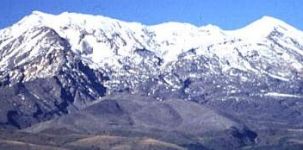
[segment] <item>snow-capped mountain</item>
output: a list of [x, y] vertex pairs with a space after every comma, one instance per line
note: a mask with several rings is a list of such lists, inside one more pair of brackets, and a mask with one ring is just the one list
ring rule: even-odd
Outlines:
[[35, 11], [10, 27], [0, 30], [0, 94], [1, 112], [0, 121], [4, 124], [13, 124], [18, 127], [28, 126], [23, 120], [35, 120], [30, 123], [56, 115], [79, 109], [91, 101], [103, 96], [122, 92], [137, 93], [163, 99], [174, 97], [202, 102], [206, 101], [235, 99], [240, 100], [250, 97], [277, 97], [281, 96], [302, 98], [303, 72], [303, 32], [298, 30], [284, 22], [270, 17], [264, 17], [241, 29], [230, 31], [226, 31], [212, 25], [198, 27], [190, 24], [171, 22], [150, 26], [132, 22], [126, 22], [101, 16], [96, 16], [72, 13], [65, 13], [53, 15]]
[[[260, 74], [271, 74], [273, 71], [265, 71], [266, 62], [276, 66], [280, 66], [278, 72], [274, 71], [273, 75], [280, 79], [285, 78], [289, 78], [291, 74], [291, 70], [301, 72], [303, 67], [300, 58], [303, 54], [302, 49], [302, 45], [303, 33], [287, 24], [274, 18], [264, 17], [249, 25], [241, 29], [233, 31], [225, 31], [216, 26], [210, 25], [202, 27], [198, 27], [188, 24], [171, 22], [153, 26], [147, 26], [137, 23], [129, 23], [113, 19], [100, 16], [95, 16], [70, 13], [63, 13], [57, 16], [35, 11], [32, 14], [26, 17], [11, 27], [1, 30], [1, 71], [9, 70], [10, 66], [19, 66], [28, 62], [38, 56], [44, 55], [55, 50], [57, 45], [50, 40], [44, 40], [54, 34], [68, 42], [71, 52], [80, 57], [87, 64], [92, 68], [98, 69], [108, 65], [117, 69], [122, 66], [119, 60], [126, 57], [133, 57], [139, 49], [143, 49], [148, 50], [163, 61], [160, 68], [166, 68], [167, 64], [177, 61], [180, 54], [188, 52], [194, 49], [196, 54], [211, 58], [218, 57], [222, 70], [226, 72], [230, 68], [234, 68], [246, 71], [258, 72]], [[254, 61], [266, 61], [261, 64], [256, 66]], [[10, 61], [15, 57], [16, 59], [13, 65]], [[138, 63], [141, 59], [139, 58], [133, 60]], [[47, 52], [46, 47], [52, 47]], [[21, 61], [19, 56], [23, 56]], [[286, 66], [290, 70], [285, 70]], [[52, 34], [47, 30], [51, 30]]]

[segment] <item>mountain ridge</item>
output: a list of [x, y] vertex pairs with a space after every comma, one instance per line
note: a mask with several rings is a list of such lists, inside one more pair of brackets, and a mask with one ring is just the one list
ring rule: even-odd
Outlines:
[[[265, 15], [247, 24], [242, 27], [237, 28], [233, 29], [222, 29], [218, 26], [213, 24], [208, 24], [199, 26], [189, 23], [185, 22], [171, 21], [164, 22], [156, 24], [151, 24], [147, 25], [139, 22], [137, 21], [125, 21], [118, 19], [110, 17], [107, 17], [103, 15], [94, 15], [86, 13], [71, 12], [69, 11], [63, 12], [56, 14], [48, 13], [41, 11], [37, 10], [33, 10], [29, 15], [27, 15], [20, 20], [27, 18], [26, 17], [34, 15], [39, 16], [49, 16], [55, 17], [53, 16], [65, 15], [69, 14], [78, 15], [86, 17], [97, 17], [114, 21], [126, 22], [127, 23], [140, 24], [146, 26], [155, 26], [168, 23], [185, 24], [198, 28], [202, 28], [206, 26], [213, 26], [221, 29], [222, 30], [229, 31], [238, 30], [244, 28], [257, 22], [264, 21], [271, 24], [274, 22], [277, 24], [287, 24], [287, 25], [297, 29], [298, 30], [302, 31], [294, 26], [291, 25], [280, 19], [267, 15]], [[8, 27], [3, 27], [5, 28], [0, 29], [1, 30]]]
[[[66, 38], [70, 42], [73, 51], [77, 51], [81, 53], [87, 53], [81, 48], [83, 45], [90, 45], [92, 49], [104, 49], [102, 54], [96, 50], [89, 53], [94, 53], [88, 57], [93, 61], [100, 64], [100, 58], [110, 59], [114, 54], [108, 50], [115, 48], [115, 53], [121, 55], [128, 55], [138, 48], [151, 50], [159, 56], [160, 55], [164, 57], [164, 62], [165, 64], [176, 59], [178, 54], [194, 48], [206, 49], [202, 46], [209, 46], [213, 44], [219, 45], [218, 44], [230, 41], [236, 41], [249, 38], [253, 40], [252, 34], [259, 35], [254, 33], [256, 29], [250, 29], [250, 31], [243, 33], [239, 31], [245, 31], [255, 24], [266, 26], [263, 22], [270, 24], [269, 27], [274, 26], [280, 27], [280, 24], [290, 27], [290, 26], [283, 22], [270, 17], [265, 17], [241, 29], [233, 31], [225, 31], [213, 25], [208, 26], [198, 27], [189, 24], [175, 23], [165, 23], [153, 26], [147, 26], [137, 23], [129, 23], [101, 16], [93, 16], [74, 13], [62, 13], [57, 16], [35, 11], [32, 14], [25, 18], [15, 25], [18, 27], [14, 33], [14, 29], [2, 30], [2, 32], [6, 31], [10, 34], [16, 35], [22, 33], [19, 30], [18, 24], [23, 24], [21, 29], [27, 30], [32, 26], [47, 26], [55, 30], [62, 38]], [[116, 42], [110, 44], [110, 46], [98, 43], [105, 40], [115, 40]], [[266, 30], [266, 34], [261, 36], [255, 37], [259, 40], [263, 40], [272, 32]], [[79, 37], [85, 37], [88, 33], [87, 40], [89, 40], [89, 44]], [[69, 26], [76, 26], [73, 28], [76, 28], [65, 31], [61, 28], [69, 28]], [[296, 38], [303, 38], [301, 31], [297, 34]], [[72, 19], [72, 16], [77, 17], [80, 22]], [[84, 31], [77, 31], [77, 28], [84, 28]], [[101, 33], [94, 33], [101, 29]], [[121, 24], [126, 27], [121, 29]], [[95, 37], [100, 36], [104, 39], [97, 38]], [[296, 29], [291, 27], [290, 30], [294, 30]], [[245, 44], [251, 44], [249, 41]], [[176, 49], [173, 51], [169, 49]]]

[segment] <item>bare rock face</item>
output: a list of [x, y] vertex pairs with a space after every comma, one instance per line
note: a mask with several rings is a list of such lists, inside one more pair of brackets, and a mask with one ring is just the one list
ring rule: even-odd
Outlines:
[[[50, 119], [55, 116], [59, 116], [67, 113], [72, 110], [76, 110], [84, 106], [91, 101], [105, 95], [106, 89], [102, 83], [105, 78], [101, 73], [95, 72], [87, 66], [71, 52], [69, 43], [58, 35], [54, 30], [46, 27], [42, 27], [40, 28], [35, 28], [23, 34], [28, 35], [35, 35], [35, 37], [29, 36], [30, 37], [27, 42], [37, 41], [35, 47], [32, 47], [27, 53], [20, 55], [25, 57], [23, 58], [15, 56], [10, 64], [12, 67], [2, 72], [1, 85], [1, 113], [0, 121], [2, 125], [6, 126], [12, 125], [18, 128], [21, 128], [29, 126], [34, 123]], [[26, 59], [37, 49], [39, 49], [39, 55], [33, 56], [30, 62], [21, 62]], [[39, 34], [44, 34], [46, 35], [36, 39]], [[8, 43], [11, 45], [15, 45], [15, 43]], [[45, 43], [50, 46], [45, 47]], [[13, 47], [17, 49], [21, 47]], [[24, 55], [28, 53], [28, 57]]]

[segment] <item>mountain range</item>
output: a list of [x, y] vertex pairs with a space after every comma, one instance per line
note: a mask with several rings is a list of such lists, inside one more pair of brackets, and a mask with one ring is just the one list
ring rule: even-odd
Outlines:
[[[12, 130], [17, 136], [11, 139], [19, 139], [19, 134], [27, 134], [34, 139], [39, 136], [47, 136], [51, 133], [58, 133], [63, 130], [71, 135], [77, 133], [77, 141], [81, 137], [83, 142], [89, 145], [98, 143], [104, 132], [113, 134], [126, 141], [140, 145], [141, 140], [134, 137], [152, 137], [157, 147], [132, 147], [131, 149], [153, 148], [176, 149], [180, 148], [195, 149], [224, 149], [227, 145], [231, 149], [253, 149], [302, 148], [303, 136], [303, 32], [280, 20], [266, 16], [240, 29], [234, 30], [225, 30], [213, 25], [199, 27], [186, 23], [170, 22], [149, 26], [134, 22], [127, 22], [102, 16], [96, 16], [66, 12], [56, 15], [35, 11], [13, 25], [0, 31], [0, 128], [6, 132]], [[74, 141], [65, 145], [53, 145], [47, 142], [42, 145], [74, 149], [79, 143]], [[84, 138], [93, 133], [99, 133], [91, 143]], [[3, 142], [11, 146], [17, 146], [11, 143]], [[126, 133], [133, 135], [124, 137]], [[28, 143], [35, 144], [33, 140]]]

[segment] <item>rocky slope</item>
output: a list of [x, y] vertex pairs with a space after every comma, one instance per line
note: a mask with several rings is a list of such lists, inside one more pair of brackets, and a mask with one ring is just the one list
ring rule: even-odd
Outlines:
[[[238, 107], [242, 105], [248, 107], [241, 112], [251, 117], [239, 117], [240, 112], [235, 112], [231, 115], [214, 109], [210, 106], [202, 105], [189, 101], [174, 99], [159, 101], [146, 96], [130, 95], [120, 94], [122, 95], [103, 97], [82, 110], [68, 114], [59, 118], [37, 124], [29, 128], [19, 131], [10, 132], [6, 130], [0, 132], [0, 149], [88, 149], [144, 149], [177, 150], [185, 149], [196, 150], [203, 150], [214, 149], [218, 150], [231, 149], [298, 149], [302, 149], [302, 143], [303, 136], [299, 128], [296, 129], [290, 125], [277, 129], [277, 125], [283, 125], [281, 121], [269, 120], [266, 121], [271, 124], [266, 126], [266, 122], [263, 118], [269, 111], [260, 109], [264, 108], [268, 108], [269, 106], [264, 102], [258, 106], [260, 110], [263, 114], [253, 115], [259, 119], [254, 118], [249, 113], [255, 105], [252, 103], [248, 105], [237, 103]], [[270, 103], [275, 105], [270, 107], [278, 107], [276, 103]], [[293, 123], [296, 127], [301, 123]], [[280, 108], [276, 110], [287, 112]], [[230, 107], [235, 108], [232, 103]], [[253, 121], [253, 123], [246, 120], [247, 119]], [[270, 114], [275, 115], [275, 111]], [[226, 110], [230, 109], [226, 106]]]
[[[63, 117], [35, 125], [28, 129], [26, 129], [26, 132], [35, 133], [53, 133], [57, 131], [66, 131], [66, 133], [89, 134], [114, 133], [120, 136], [123, 135], [129, 137], [148, 137], [155, 138], [158, 140], [174, 144], [185, 148], [190, 147], [190, 143], [197, 148], [204, 148], [203, 142], [199, 142], [196, 138], [208, 135], [210, 139], [214, 138], [213, 135], [222, 136], [222, 140], [225, 136], [229, 136], [230, 139], [224, 139], [226, 140], [225, 144], [230, 144], [230, 147], [238, 147], [253, 144], [257, 136], [257, 134], [251, 131], [240, 122], [226, 117], [225, 116], [210, 109], [195, 103], [179, 100], [167, 100], [162, 102], [153, 100], [154, 99], [138, 96], [133, 96], [123, 95], [123, 96], [104, 98], [98, 101], [84, 109], [78, 112], [67, 115]], [[179, 143], [175, 141], [179, 139]], [[214, 141], [207, 141], [210, 143]]]

